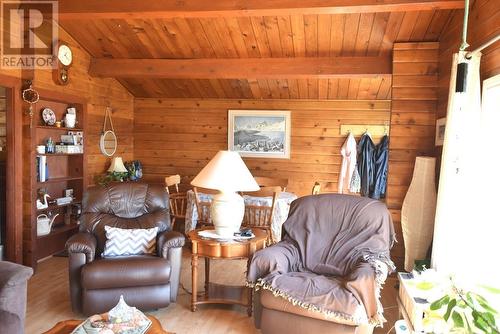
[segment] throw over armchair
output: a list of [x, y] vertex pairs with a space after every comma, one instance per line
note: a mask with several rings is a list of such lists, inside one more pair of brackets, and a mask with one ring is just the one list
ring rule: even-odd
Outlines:
[[283, 227], [283, 237], [282, 241], [255, 254], [248, 271], [248, 281], [257, 291], [254, 301], [255, 326], [261, 329], [263, 334], [276, 333], [284, 333], [288, 334], [310, 332], [341, 333], [371, 333], [375, 325], [380, 325], [384, 322], [383, 309], [379, 301], [381, 287], [390, 271], [394, 269], [389, 252], [395, 239], [391, 216], [384, 203], [367, 198], [347, 195], [329, 194], [302, 197], [292, 202], [288, 218]]
[[[155, 309], [168, 306], [170, 302], [176, 302], [179, 283], [182, 249], [184, 242], [184, 236], [177, 232], [171, 231], [168, 194], [163, 187], [137, 183], [115, 183], [104, 187], [100, 186], [89, 188], [84, 195], [80, 227], [79, 232], [71, 237], [66, 244], [69, 255], [69, 268], [70, 294], [73, 310], [88, 315], [106, 312], [118, 303], [121, 294], [128, 304], [143, 309]], [[145, 229], [158, 227], [157, 243], [156, 255], [139, 255], [101, 258], [106, 242], [105, 226], [127, 229]]]

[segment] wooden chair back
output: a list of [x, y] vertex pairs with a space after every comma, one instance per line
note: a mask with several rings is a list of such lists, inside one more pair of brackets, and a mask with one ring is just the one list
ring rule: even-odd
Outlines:
[[247, 192], [244, 194], [254, 197], [272, 197], [271, 205], [267, 206], [268, 205], [263, 206], [257, 205], [245, 204], [245, 211], [242, 225], [246, 227], [253, 227], [266, 230], [268, 235], [267, 244], [273, 244], [275, 241], [272, 236], [271, 227], [277, 200], [281, 191], [281, 186], [275, 186], [273, 187], [262, 187], [261, 190], [253, 192]]
[[277, 186], [281, 187], [281, 191], [286, 191], [286, 189], [288, 185], [288, 179], [282, 178], [259, 177], [254, 177], [255, 180], [259, 186], [264, 187], [270, 187]]
[[195, 195], [195, 202], [198, 215], [197, 228], [209, 226], [213, 226], [210, 210], [211, 208], [211, 202], [207, 201], [202, 201], [199, 195], [200, 193], [211, 194], [215, 194], [218, 192], [210, 189], [203, 188], [193, 187], [193, 191]]
[[178, 194], [179, 190], [179, 185], [181, 181], [181, 179], [180, 175], [176, 174], [178, 175], [172, 175], [165, 177], [165, 182], [167, 193], [171, 194], [170, 193], [169, 187], [175, 187], [175, 190]]
[[187, 204], [187, 194], [185, 193], [178, 192], [176, 193], [169, 194], [169, 201], [171, 220], [172, 228], [173, 230], [176, 220], [180, 219], [184, 220], [186, 216]]
[[322, 185], [318, 182], [315, 182], [315, 183], [312, 189], [312, 195], [316, 195], [320, 194], [321, 186]]

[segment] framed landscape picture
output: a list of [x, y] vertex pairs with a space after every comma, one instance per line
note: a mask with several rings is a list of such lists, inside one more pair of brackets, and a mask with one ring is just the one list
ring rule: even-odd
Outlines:
[[255, 157], [278, 158], [290, 159], [290, 111], [278, 110], [228, 110], [228, 150], [237, 152], [243, 157]]

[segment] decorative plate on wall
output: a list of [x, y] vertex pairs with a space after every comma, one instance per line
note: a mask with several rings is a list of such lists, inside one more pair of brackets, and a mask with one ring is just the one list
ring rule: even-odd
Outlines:
[[54, 111], [49, 108], [44, 108], [42, 111], [42, 117], [44, 122], [48, 125], [54, 125], [56, 121], [56, 117]]

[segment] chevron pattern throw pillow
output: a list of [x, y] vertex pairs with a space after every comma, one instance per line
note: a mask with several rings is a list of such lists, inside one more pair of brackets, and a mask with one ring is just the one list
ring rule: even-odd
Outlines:
[[106, 239], [105, 247], [102, 256], [105, 257], [109, 257], [131, 255], [154, 254], [156, 247], [156, 238], [158, 231], [158, 227], [147, 229], [124, 229], [107, 226], [105, 226]]

